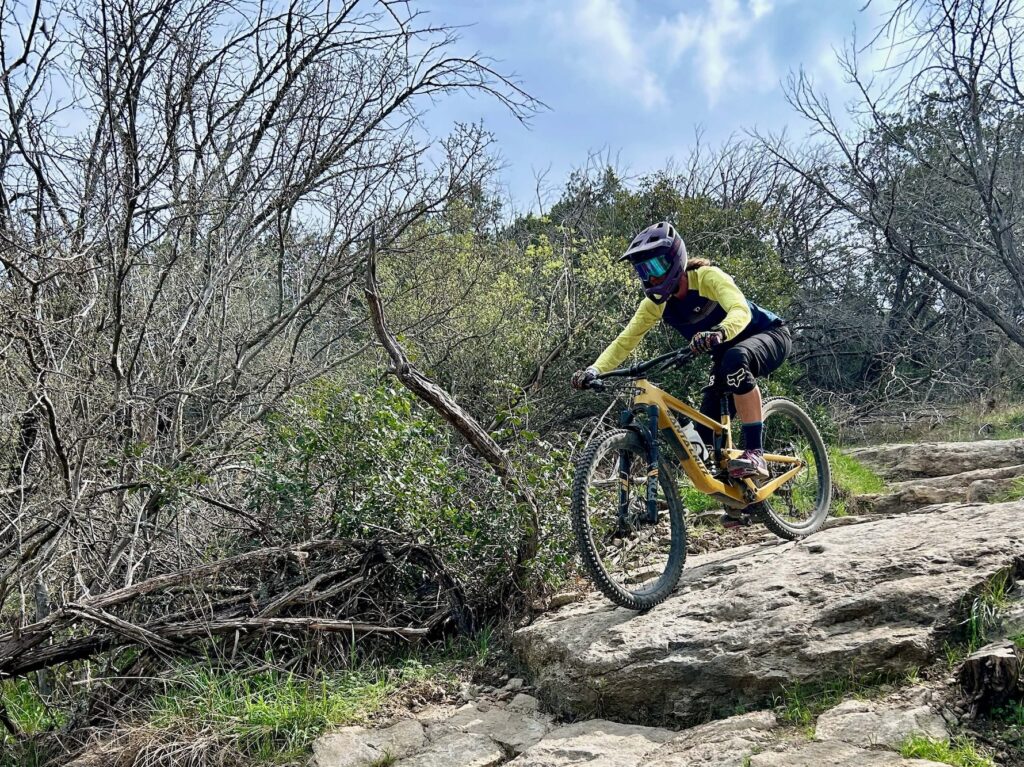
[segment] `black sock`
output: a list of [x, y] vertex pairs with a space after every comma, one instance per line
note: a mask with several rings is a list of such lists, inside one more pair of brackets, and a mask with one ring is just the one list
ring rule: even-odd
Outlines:
[[741, 429], [744, 448], [748, 450], [754, 450], [763, 451], [763, 421], [748, 423], [743, 423]]

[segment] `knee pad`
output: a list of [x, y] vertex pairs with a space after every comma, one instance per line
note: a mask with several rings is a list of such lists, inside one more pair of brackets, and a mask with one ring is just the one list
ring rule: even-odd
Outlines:
[[754, 390], [757, 381], [750, 370], [748, 356], [746, 350], [734, 347], [725, 352], [716, 375], [718, 384], [723, 390], [742, 395]]

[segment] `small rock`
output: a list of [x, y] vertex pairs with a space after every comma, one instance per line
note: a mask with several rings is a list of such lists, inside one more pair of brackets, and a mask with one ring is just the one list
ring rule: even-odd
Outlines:
[[448, 719], [440, 724], [442, 729], [449, 731], [453, 730], [480, 735], [484, 735], [518, 753], [524, 751], [542, 738], [549, 730], [549, 723], [545, 718], [535, 714], [518, 712], [496, 707], [492, 708], [483, 708], [480, 703], [464, 705]]
[[479, 694], [478, 688], [474, 684], [467, 682], [462, 682], [459, 686], [458, 697], [464, 702], [470, 702], [476, 699]]
[[554, 610], [559, 608], [582, 600], [584, 596], [581, 592], [575, 591], [569, 592], [562, 592], [551, 597], [548, 605], [549, 609]]
[[538, 699], [530, 695], [523, 693], [517, 693], [508, 706], [510, 710], [528, 713], [539, 711], [540, 703]]
[[511, 679], [505, 684], [504, 689], [514, 691], [518, 691], [523, 687], [524, 683], [523, 679], [517, 677]]

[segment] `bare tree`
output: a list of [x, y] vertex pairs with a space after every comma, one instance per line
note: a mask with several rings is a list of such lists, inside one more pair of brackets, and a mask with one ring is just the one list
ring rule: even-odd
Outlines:
[[[103, 0], [78, 6], [40, 0], [32, 5], [0, 3], [0, 89], [0, 242], [2, 326], [6, 483], [0, 495], [0, 601], [19, 600], [21, 629], [0, 637], [0, 658], [17, 654], [21, 632], [67, 624], [69, 605], [187, 568], [218, 552], [225, 535], [256, 535], [264, 526], [238, 500], [239, 483], [249, 470], [243, 455], [259, 424], [289, 393], [344, 363], [373, 342], [356, 284], [371, 231], [384, 248], [486, 172], [489, 137], [477, 126], [460, 126], [441, 143], [426, 137], [419, 116], [436, 99], [461, 89], [487, 93], [522, 118], [534, 104], [515, 84], [497, 74], [482, 57], [453, 54], [454, 32], [428, 23], [403, 2], [295, 0], [286, 4], [226, 0], [151, 0], [128, 4]], [[75, 620], [95, 627], [111, 621], [85, 609]], [[121, 603], [116, 620], [133, 621], [131, 604]]]
[[828, 102], [801, 72], [790, 81], [790, 100], [826, 141], [803, 155], [791, 153], [780, 140], [765, 141], [766, 148], [830, 199], [853, 223], [868, 232], [863, 244], [878, 254], [906, 265], [895, 272], [898, 293], [925, 279], [902, 297], [911, 315], [944, 300], [958, 300], [1014, 344], [1024, 349], [1024, 263], [1019, 252], [1024, 147], [1023, 94], [1018, 76], [1024, 20], [1019, 2], [1012, 0], [929, 0], [923, 3], [900, 2], [875, 44], [888, 45], [893, 63], [881, 83], [863, 72], [854, 46], [842, 58], [849, 79], [860, 95], [852, 132], [843, 127]]

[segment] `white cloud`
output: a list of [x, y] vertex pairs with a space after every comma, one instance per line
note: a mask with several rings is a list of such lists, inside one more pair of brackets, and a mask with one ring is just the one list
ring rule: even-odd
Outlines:
[[750, 0], [750, 6], [754, 19], [758, 19], [771, 13], [774, 8], [774, 0]]
[[671, 17], [651, 18], [649, 9], [636, 0], [575, 0], [570, 10], [556, 14], [555, 25], [562, 42], [574, 50], [581, 68], [623, 91], [631, 91], [642, 105], [648, 109], [663, 105], [667, 100], [666, 82], [692, 71], [705, 93], [709, 104], [713, 105], [727, 92], [753, 86], [762, 89], [773, 86], [777, 78], [770, 48], [756, 40], [756, 26], [774, 11], [776, 0], [705, 0], [702, 10], [681, 12]]
[[657, 73], [647, 64], [644, 48], [639, 44], [619, 0], [579, 0], [570, 14], [561, 25], [563, 34], [579, 41], [584, 64], [615, 85], [634, 90], [645, 107], [652, 108], [666, 101]]
[[669, 36], [680, 48], [677, 57], [692, 47], [690, 58], [709, 102], [713, 106], [725, 92], [738, 89], [754, 84], [761, 88], [773, 85], [775, 67], [767, 45], [756, 43], [754, 32], [757, 24], [774, 10], [774, 0], [750, 0], [749, 4], [734, 0], [712, 0], [704, 12], [695, 14], [683, 12], [664, 24]]

